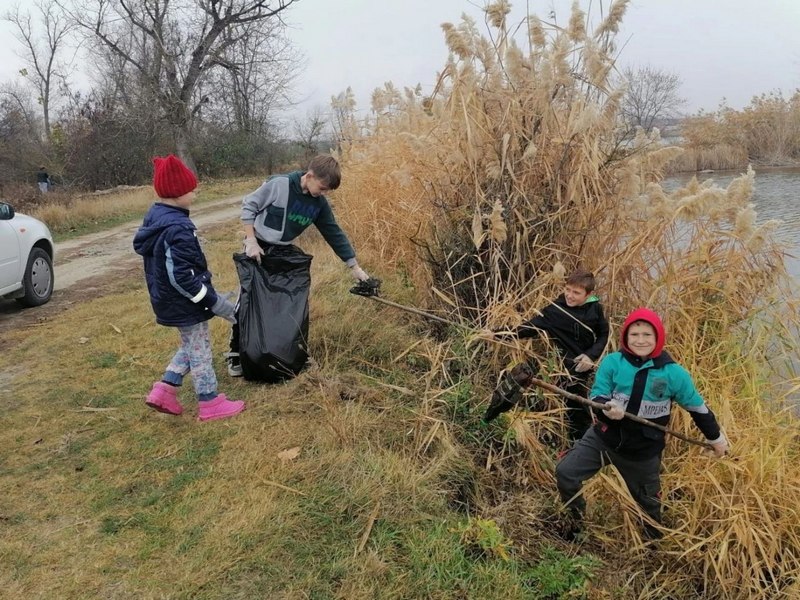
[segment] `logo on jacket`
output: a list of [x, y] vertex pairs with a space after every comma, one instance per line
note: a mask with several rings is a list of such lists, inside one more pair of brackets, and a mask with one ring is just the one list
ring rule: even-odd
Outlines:
[[303, 226], [308, 226], [315, 220], [320, 211], [320, 207], [315, 204], [306, 204], [304, 203], [292, 202], [287, 219], [288, 220], [298, 223]]
[[651, 383], [650, 387], [651, 395], [659, 397], [663, 397], [667, 389], [667, 380], [664, 378], [654, 378]]

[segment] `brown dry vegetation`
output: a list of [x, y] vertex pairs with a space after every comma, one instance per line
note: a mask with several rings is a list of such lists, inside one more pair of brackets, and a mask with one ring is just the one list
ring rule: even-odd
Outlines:
[[[689, 369], [734, 444], [731, 458], [715, 461], [672, 439], [663, 460], [667, 534], [655, 550], [643, 548], [636, 511], [613, 469], [594, 479], [586, 490], [590, 503], [588, 539], [576, 546], [559, 542], [554, 529], [559, 517], [552, 473], [555, 452], [545, 441], [562, 427], [558, 401], [547, 396], [547, 412], [516, 412], [485, 429], [477, 425], [498, 370], [532, 352], [552, 367], [542, 346], [486, 347], [455, 329], [430, 329], [416, 317], [347, 294], [343, 268], [323, 244], [307, 242], [315, 258], [310, 351], [318, 364], [285, 386], [258, 386], [221, 377], [223, 391], [248, 402], [248, 411], [228, 422], [194, 423], [190, 389], [182, 394], [189, 413], [179, 420], [151, 413], [142, 406], [143, 396], [170, 356], [176, 335], [154, 324], [140, 276], [119, 284], [109, 296], [74, 307], [56, 319], [12, 335], [3, 382], [2, 475], [0, 583], [8, 597], [530, 598], [547, 597], [712, 599], [795, 598], [800, 567], [798, 444], [790, 403], [800, 383], [795, 373], [798, 307], [785, 279], [782, 250], [749, 206], [753, 177], [751, 170], [724, 189], [694, 182], [668, 195], [658, 185], [665, 163], [677, 153], [641, 135], [632, 147], [619, 148], [615, 117], [621, 93], [610, 84], [615, 34], [627, 2], [616, 2], [601, 23], [590, 28], [578, 10], [564, 30], [533, 19], [522, 46], [506, 35], [505, 2], [488, 9], [491, 37], [483, 37], [473, 22], [444, 28], [453, 55], [432, 98], [388, 86], [374, 94], [375, 118], [353, 125], [341, 153], [346, 175], [333, 201], [367, 271], [383, 278], [386, 298], [426, 308], [472, 329], [516, 325], [560, 291], [564, 272], [580, 265], [595, 270], [614, 331], [630, 308], [647, 303], [665, 316], [669, 351]], [[230, 261], [238, 225], [210, 234], [207, 249], [219, 290], [235, 287]], [[216, 350], [224, 348], [228, 327], [216, 319], [211, 328]], [[679, 413], [670, 426], [695, 437], [690, 420]]]
[[[510, 38], [506, 2], [496, 2], [487, 9], [488, 36], [472, 21], [443, 25], [451, 55], [430, 98], [411, 88], [401, 92], [388, 85], [373, 94], [373, 118], [355, 125], [341, 152], [346, 171], [337, 206], [362, 247], [368, 246], [373, 262], [402, 274], [415, 301], [474, 328], [516, 325], [558, 292], [564, 272], [580, 265], [596, 271], [613, 327], [634, 307], [648, 304], [664, 316], [669, 333], [668, 348], [690, 371], [733, 442], [733, 458], [713, 463], [674, 439], [668, 446], [664, 463], [669, 533], [653, 565], [627, 573], [634, 598], [758, 598], [793, 597], [800, 568], [800, 523], [794, 507], [800, 484], [794, 467], [799, 449], [789, 408], [800, 380], [796, 376], [798, 305], [786, 279], [782, 249], [771, 236], [772, 222], [757, 227], [751, 203], [753, 172], [749, 170], [725, 189], [692, 183], [669, 195], [659, 185], [665, 164], [680, 152], [660, 146], [656, 137], [639, 136], [632, 147], [621, 148], [614, 140], [620, 93], [609, 78], [614, 62], [614, 35], [628, 2], [620, 1], [592, 29], [576, 7], [567, 29], [550, 26], [532, 16], [523, 42]], [[511, 422], [507, 445], [481, 451], [479, 460], [491, 475], [493, 486], [475, 490], [473, 509], [480, 515], [503, 515], [502, 528], [515, 540], [531, 535], [531, 522], [542, 517], [542, 508], [514, 500], [522, 490], [552, 488], [552, 475], [537, 434], [548, 425], [546, 417], [521, 414]], [[593, 518], [603, 557], [622, 556], [632, 565], [642, 551], [630, 502], [614, 476], [593, 481], [587, 492], [597, 508]], [[459, 362], [452, 385], [468, 383], [479, 389], [510, 360], [518, 360], [526, 350], [450, 349], [436, 360]], [[450, 451], [454, 437], [435, 397], [425, 397], [420, 437], [431, 454]], [[671, 425], [696, 436], [682, 414]]]
[[754, 97], [748, 106], [739, 111], [724, 106], [714, 113], [698, 115], [684, 120], [682, 127], [683, 146], [687, 151], [669, 164], [669, 169], [675, 171], [691, 171], [709, 169], [743, 169], [748, 163], [770, 166], [797, 165], [800, 160], [800, 91], [785, 99], [781, 93], [777, 92]]
[[[153, 202], [156, 197], [151, 186], [127, 186], [89, 194], [64, 191], [51, 192], [45, 195], [37, 193], [28, 195], [10, 195], [7, 200], [19, 211], [43, 220], [57, 239], [101, 229], [142, 216]], [[196, 205], [227, 196], [242, 195], [255, 188], [263, 179], [255, 177], [235, 179], [203, 181], [199, 187]]]

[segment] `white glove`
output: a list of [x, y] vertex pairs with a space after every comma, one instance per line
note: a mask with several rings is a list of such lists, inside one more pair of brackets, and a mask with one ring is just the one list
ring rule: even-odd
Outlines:
[[259, 259], [264, 253], [256, 238], [252, 236], [247, 236], [244, 241], [245, 254], [250, 258]]
[[369, 278], [368, 274], [359, 266], [356, 264], [350, 268], [350, 272], [354, 279], [358, 281], [367, 281]]
[[729, 444], [727, 439], [724, 433], [720, 432], [720, 436], [715, 440], [705, 440], [712, 445], [713, 452], [716, 457], [720, 458], [724, 456], [728, 453], [729, 449]]
[[575, 366], [575, 371], [581, 373], [591, 370], [595, 366], [592, 360], [588, 356], [584, 354], [580, 354], [573, 359]]
[[615, 399], [611, 399], [604, 405], [607, 407], [603, 409], [603, 413], [610, 419], [615, 420], [619, 420], [623, 419], [625, 414], [624, 407], [621, 401]]

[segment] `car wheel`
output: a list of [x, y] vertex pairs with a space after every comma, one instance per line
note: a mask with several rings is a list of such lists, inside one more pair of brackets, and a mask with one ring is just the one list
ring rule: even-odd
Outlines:
[[30, 307], [42, 305], [50, 299], [53, 290], [54, 278], [51, 257], [42, 248], [33, 248], [29, 256], [23, 280], [24, 295], [16, 300], [19, 304]]

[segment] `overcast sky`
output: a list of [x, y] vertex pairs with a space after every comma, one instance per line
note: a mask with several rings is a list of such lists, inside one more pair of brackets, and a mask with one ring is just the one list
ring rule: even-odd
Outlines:
[[[632, 0], [618, 36], [619, 65], [650, 65], [679, 74], [683, 82], [681, 93], [687, 100], [686, 111], [715, 110], [724, 96], [732, 108], [743, 108], [753, 95], [781, 88], [787, 95], [800, 85], [800, 0]], [[483, 14], [472, 1], [454, 0], [301, 0], [288, 17], [293, 24], [290, 36], [309, 61], [298, 86], [298, 98], [305, 98], [308, 104], [321, 103], [327, 108], [329, 97], [352, 85], [362, 108], [367, 109], [371, 90], [390, 80], [400, 87], [422, 84], [424, 90], [431, 90], [448, 54], [440, 24], [459, 21], [463, 11], [474, 17], [485, 32]], [[545, 20], [554, 8], [560, 25], [568, 22], [572, 0], [531, 0], [527, 3], [514, 1], [508, 23], [520, 23], [528, 10]], [[599, 13], [599, 1], [580, 0], [581, 8]]]
[[[632, 0], [618, 38], [621, 65], [651, 65], [678, 74], [683, 82], [681, 93], [687, 99], [686, 112], [715, 109], [724, 97], [732, 108], [743, 108], [754, 94], [780, 89], [788, 96], [800, 85], [800, 0]], [[448, 55], [440, 23], [459, 21], [463, 12], [475, 17], [484, 32], [482, 3], [463, 0], [299, 0], [285, 15], [291, 26], [288, 34], [298, 51], [306, 56], [306, 65], [296, 80], [297, 114], [302, 115], [316, 106], [328, 111], [330, 97], [351, 86], [356, 94], [359, 109], [368, 110], [370, 91], [390, 80], [399, 88], [421, 84], [424, 91], [431, 91]], [[554, 8], [559, 23], [567, 24], [571, 0], [531, 0], [514, 4], [508, 23], [520, 23], [528, 10], [546, 20]], [[14, 55], [9, 23], [0, 23], [0, 83], [14, 78], [21, 64]], [[579, 0], [583, 9], [598, 12], [599, 0]], [[0, 0], [0, 13], [17, 3], [13, 0]]]

